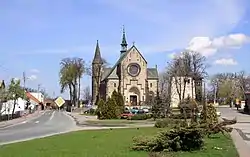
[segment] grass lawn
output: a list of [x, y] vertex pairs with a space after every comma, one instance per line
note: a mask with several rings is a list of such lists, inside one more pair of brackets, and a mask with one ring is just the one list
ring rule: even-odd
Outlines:
[[[19, 143], [12, 144], [3, 146], [0, 146], [0, 157], [147, 157], [149, 153], [129, 150], [132, 143], [132, 137], [139, 135], [154, 135], [160, 129], [152, 128], [142, 128], [138, 129], [134, 128], [132, 129], [117, 129], [109, 130], [81, 131], [40, 139]], [[237, 157], [237, 153], [232, 143], [231, 139], [219, 135], [220, 138], [206, 139], [206, 149], [202, 151], [189, 153], [190, 152], [177, 153], [175, 157]], [[216, 146], [222, 148], [220, 151], [212, 148]]]
[[85, 121], [89, 124], [104, 125], [113, 126], [111, 125], [117, 126], [115, 125], [120, 125], [122, 126], [130, 124], [153, 124], [156, 122], [152, 120], [132, 120], [122, 119], [118, 119], [116, 120], [89, 120]]

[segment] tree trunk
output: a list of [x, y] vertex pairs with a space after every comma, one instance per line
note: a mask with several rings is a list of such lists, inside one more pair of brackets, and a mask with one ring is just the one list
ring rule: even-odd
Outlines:
[[73, 105], [72, 94], [73, 96], [72, 91], [72, 85], [69, 85], [70, 98], [71, 105], [72, 103]]
[[73, 100], [74, 104], [73, 102], [74, 106], [77, 106], [78, 105], [77, 98], [77, 87], [78, 89], [77, 84], [77, 78], [75, 78], [73, 88]]
[[13, 119], [14, 114], [15, 112], [16, 100], [15, 98], [14, 100], [14, 104], [11, 117]]
[[79, 75], [78, 80], [78, 107], [80, 107], [79, 104], [80, 100], [80, 96], [81, 82], [81, 77]]

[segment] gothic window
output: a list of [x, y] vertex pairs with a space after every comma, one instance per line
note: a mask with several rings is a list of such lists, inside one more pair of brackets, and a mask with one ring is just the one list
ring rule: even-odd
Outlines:
[[114, 87], [116, 87], [116, 83], [114, 83]]
[[150, 87], [152, 88], [152, 83], [150, 83]]

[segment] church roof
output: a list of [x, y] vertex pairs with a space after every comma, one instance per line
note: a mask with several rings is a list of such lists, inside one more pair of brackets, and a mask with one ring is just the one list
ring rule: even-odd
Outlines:
[[[124, 53], [121, 54], [119, 59], [118, 60], [112, 68], [104, 68], [104, 70], [101, 81], [102, 81], [108, 78], [118, 78], [118, 77], [115, 71], [119, 63], [123, 62], [122, 61], [132, 49], [133, 48], [134, 48], [140, 53], [138, 49], [137, 49], [134, 44], [133, 46]], [[147, 70], [148, 78], [155, 79], [159, 78], [158, 77], [158, 73], [157, 68], [147, 68]], [[144, 60], [145, 60], [145, 61], [147, 65], [147, 62], [143, 56], [144, 55], [141, 55]]]
[[147, 68], [147, 78], [150, 79], [158, 79], [158, 73], [157, 68]]

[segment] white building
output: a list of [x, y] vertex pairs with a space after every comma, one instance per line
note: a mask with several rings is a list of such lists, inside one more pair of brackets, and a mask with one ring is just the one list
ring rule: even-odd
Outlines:
[[[2, 115], [5, 115], [12, 114], [14, 106], [14, 100], [10, 100], [8, 101], [3, 103], [1, 111]], [[18, 100], [16, 102], [15, 106], [14, 113], [19, 112], [17, 111], [24, 112], [25, 110], [25, 106], [27, 101], [20, 98], [18, 98]]]
[[[171, 107], [175, 108], [179, 106], [180, 100], [179, 96], [181, 93], [181, 99], [183, 96], [183, 92], [184, 94], [184, 99], [189, 97], [195, 99], [195, 81], [190, 77], [177, 77], [173, 77], [171, 83]], [[185, 78], [186, 78], [186, 84], [184, 87], [184, 82]], [[185, 87], [185, 92], [184, 90]]]
[[39, 102], [44, 103], [44, 95], [40, 92], [30, 92], [30, 94], [36, 98]]

